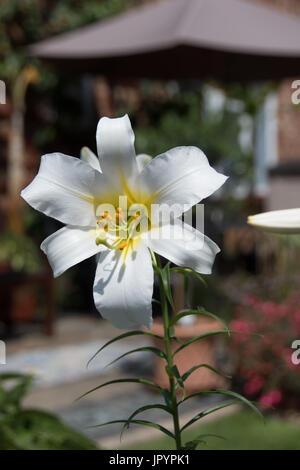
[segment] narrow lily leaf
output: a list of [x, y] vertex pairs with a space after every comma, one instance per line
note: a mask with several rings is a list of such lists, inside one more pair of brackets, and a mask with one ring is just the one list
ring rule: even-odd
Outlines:
[[184, 383], [183, 378], [182, 378], [176, 365], [175, 364], [172, 368], [173, 373], [177, 380], [177, 382], [180, 387], [181, 388], [185, 391]]
[[169, 327], [169, 334], [170, 338], [174, 338], [175, 336], [175, 330], [173, 326]]
[[214, 314], [201, 309], [196, 309], [198, 310], [183, 310], [180, 312], [170, 321], [169, 326], [173, 326], [175, 324], [182, 318], [191, 315], [207, 316], [214, 319], [220, 323], [227, 331], [229, 335], [231, 333], [230, 332], [227, 325], [221, 318]]
[[189, 450], [196, 450], [199, 444], [209, 445], [208, 444], [206, 441], [199, 439], [195, 439], [195, 440], [187, 442], [184, 446], [184, 449]]
[[162, 392], [163, 397], [168, 408], [172, 409], [172, 401], [170, 391], [168, 389], [164, 388]]
[[214, 434], [203, 434], [198, 436], [195, 439], [186, 443], [185, 444], [184, 448], [190, 450], [195, 450], [199, 444], [209, 445], [208, 444], [207, 442], [202, 439], [208, 437], [213, 437], [225, 440], [227, 440], [222, 436]]
[[172, 339], [178, 343], [181, 344], [185, 344], [185, 341], [175, 336], [174, 336], [170, 339]]
[[134, 417], [139, 414], [145, 411], [152, 409], [161, 409], [172, 415], [172, 411], [168, 406], [161, 404], [152, 404], [150, 405], [146, 405], [139, 408], [132, 413], [124, 424], [122, 428], [120, 436], [120, 441], [122, 438], [123, 434], [126, 429], [128, 429]]
[[88, 367], [92, 360], [102, 351], [107, 347], [117, 341], [127, 337], [139, 335], [149, 336], [154, 338], [163, 340], [163, 337], [154, 334], [149, 332], [147, 332], [140, 330], [133, 330], [135, 331], [130, 331], [122, 334], [112, 339], [107, 342], [93, 355], [89, 361], [88, 360], [87, 367]]
[[223, 334], [228, 334], [227, 330], [217, 330], [215, 331], [206, 333], [195, 337], [191, 339], [183, 344], [177, 349], [175, 351], [173, 354], [173, 356], [186, 347], [195, 342], [201, 339], [203, 339], [212, 336]]
[[243, 396], [235, 392], [227, 390], [220, 389], [217, 389], [213, 390], [207, 390], [196, 392], [188, 396], [180, 402], [182, 403], [187, 400], [193, 397], [210, 394], [219, 394], [235, 398], [239, 400], [248, 406], [254, 411], [264, 420], [264, 418], [261, 412], [260, 411], [253, 403]]
[[161, 270], [161, 277], [163, 284], [165, 293], [168, 300], [170, 304], [174, 311], [174, 306], [172, 294], [171, 290], [170, 273], [170, 262], [168, 262], [165, 267]]
[[77, 398], [75, 401], [77, 401], [82, 398], [93, 392], [102, 388], [109, 385], [119, 383], [139, 383], [141, 384], [150, 386], [155, 388], [161, 391], [164, 390], [159, 385], [151, 381], [145, 379], [131, 378], [125, 378], [127, 379], [122, 379], [112, 380], [104, 383], [86, 392]]
[[226, 438], [220, 435], [214, 434], [202, 434], [198, 436], [197, 435], [196, 439], [200, 439], [208, 437], [214, 437], [219, 439], [226, 440]]
[[157, 348], [153, 347], [141, 347], [136, 349], [128, 351], [115, 359], [106, 365], [105, 367], [107, 367], [115, 363], [119, 360], [127, 356], [136, 352], [142, 352], [146, 351], [147, 352], [151, 352], [164, 359], [167, 360], [166, 354], [161, 350]]
[[182, 375], [182, 380], [185, 381], [186, 381], [189, 376], [196, 370], [203, 367], [206, 368], [219, 375], [227, 378], [231, 378], [231, 376], [225, 374], [219, 371], [211, 366], [207, 364], [200, 364], [191, 368], [186, 372]]
[[214, 412], [226, 407], [239, 403], [238, 400], [234, 400], [236, 401], [233, 401], [217, 405], [213, 407], [203, 411], [199, 413], [185, 424], [181, 429], [181, 432], [188, 427], [199, 420], [200, 419]]
[[184, 275], [184, 297], [185, 305], [189, 307], [190, 307], [190, 288], [189, 290], [190, 282], [189, 277], [186, 275]]
[[172, 269], [171, 267], [171, 272], [179, 273], [185, 276], [185, 275], [189, 275], [193, 276], [199, 280], [206, 288], [207, 286], [207, 284], [203, 277], [198, 273], [193, 270], [194, 269], [189, 268], [173, 267]]
[[[155, 428], [159, 430], [170, 437], [175, 438], [174, 434], [164, 427], [156, 423], [150, 422], [152, 421], [140, 420], [132, 420], [131, 423], [134, 424], [138, 424], [148, 426]], [[122, 423], [126, 423], [129, 421], [127, 420], [114, 420], [108, 422], [97, 425], [91, 426], [88, 428], [94, 428], [101, 427], [112, 424]]]

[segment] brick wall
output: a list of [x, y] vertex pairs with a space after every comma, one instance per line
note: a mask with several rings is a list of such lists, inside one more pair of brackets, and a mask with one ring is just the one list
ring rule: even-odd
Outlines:
[[[278, 92], [278, 112], [279, 116], [278, 123], [279, 127], [278, 132], [278, 140], [279, 156], [280, 162], [283, 162], [293, 160], [300, 160], [300, 108], [291, 104], [291, 84], [292, 80], [285, 80], [280, 84]], [[252, 1], [274, 7], [287, 12], [299, 15], [300, 17], [300, 0], [252, 0]], [[300, 77], [296, 77], [295, 78], [300, 79]]]

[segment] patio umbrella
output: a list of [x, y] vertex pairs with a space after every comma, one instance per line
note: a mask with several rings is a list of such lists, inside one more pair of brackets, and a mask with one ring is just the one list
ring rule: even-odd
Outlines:
[[218, 78], [224, 80], [252, 80], [275, 79], [300, 75], [300, 19], [292, 15], [245, 0], [165, 0], [157, 3], [139, 7], [114, 17], [38, 43], [29, 48], [30, 54], [47, 60], [69, 70], [100, 73], [113, 77], [185, 78]]

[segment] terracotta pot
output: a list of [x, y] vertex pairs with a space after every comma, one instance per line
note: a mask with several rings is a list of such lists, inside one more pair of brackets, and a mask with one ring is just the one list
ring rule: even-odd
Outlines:
[[[174, 359], [180, 373], [182, 374], [195, 365], [204, 363], [216, 368], [215, 359], [215, 352], [218, 336], [213, 336], [208, 338], [202, 339], [190, 345], [178, 353]], [[226, 381], [223, 377], [204, 367], [193, 372], [185, 382], [186, 392], [193, 393], [200, 390], [226, 387]], [[222, 326], [216, 320], [199, 317], [196, 322], [190, 325], [183, 325], [177, 324], [175, 327], [175, 336], [181, 340], [186, 341], [194, 337], [208, 332], [222, 329]], [[165, 370], [165, 362], [155, 355], [155, 364], [153, 380], [164, 388], [169, 386], [169, 380]], [[158, 335], [164, 336], [162, 320], [155, 320], [151, 332]], [[162, 341], [154, 339], [155, 346], [162, 349]], [[174, 351], [179, 347], [179, 343], [172, 341], [172, 350]]]

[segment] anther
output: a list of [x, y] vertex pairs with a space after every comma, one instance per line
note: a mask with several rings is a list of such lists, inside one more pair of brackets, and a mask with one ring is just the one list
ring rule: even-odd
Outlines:
[[129, 242], [125, 241], [121, 243], [119, 247], [120, 250], [122, 250], [129, 244], [127, 243]]

